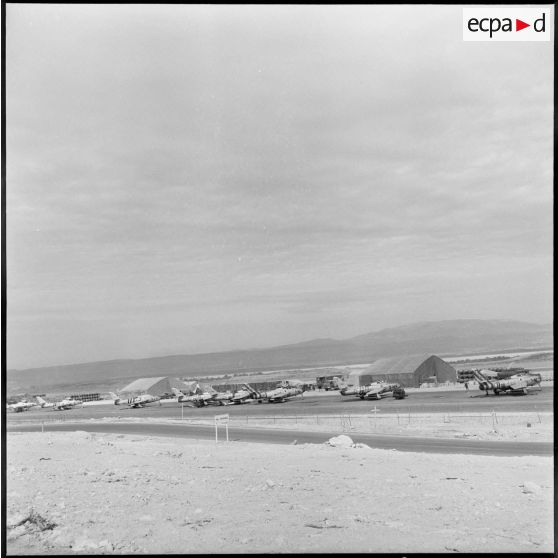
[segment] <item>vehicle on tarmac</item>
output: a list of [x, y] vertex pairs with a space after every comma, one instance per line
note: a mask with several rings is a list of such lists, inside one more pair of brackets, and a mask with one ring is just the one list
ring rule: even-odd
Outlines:
[[317, 389], [316, 388], [316, 383], [312, 381], [304, 381], [292, 378], [290, 379], [284, 379], [277, 383], [276, 387], [287, 388], [300, 388], [303, 392]]
[[354, 395], [362, 399], [373, 399], [378, 400], [387, 397], [392, 396], [398, 399], [404, 398], [406, 394], [401, 392], [402, 386], [397, 383], [387, 383], [382, 381], [378, 381], [365, 386], [349, 386], [344, 383], [341, 387], [340, 392], [342, 396]]
[[326, 391], [332, 390], [336, 390], [340, 389], [342, 382], [338, 376], [320, 376], [316, 378], [316, 389], [323, 389]]
[[149, 394], [142, 394], [128, 399], [128, 406], [131, 408], [140, 408], [144, 407], [149, 404], [158, 402], [160, 406], [161, 404], [160, 397]]
[[122, 399], [116, 394], [112, 392], [109, 392], [109, 394], [114, 403], [114, 405], [118, 405], [121, 403]]

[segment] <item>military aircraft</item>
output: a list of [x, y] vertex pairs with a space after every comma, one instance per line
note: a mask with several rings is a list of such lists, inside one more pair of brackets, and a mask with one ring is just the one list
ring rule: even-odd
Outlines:
[[9, 410], [15, 412], [21, 412], [29, 410], [32, 406], [33, 407], [38, 405], [35, 403], [30, 402], [26, 401], [19, 401], [19, 402], [11, 404], [6, 405], [8, 411]]
[[16, 403], [8, 404], [6, 405], [6, 409], [7, 411], [18, 412], [22, 412], [29, 409], [22, 402], [18, 402]]
[[275, 389], [267, 392], [262, 392], [258, 395], [260, 395], [259, 402], [263, 399], [271, 403], [280, 402], [284, 402], [288, 399], [297, 395], [302, 395], [304, 390], [300, 387], [279, 387]]
[[537, 373], [526, 372], [522, 372], [511, 376], [511, 378], [524, 380], [527, 384], [527, 387], [537, 387], [539, 390], [542, 389], [540, 385], [542, 381], [541, 375]]
[[83, 401], [72, 399], [66, 398], [61, 401], [53, 403], [53, 410], [67, 410], [83, 405]]
[[131, 408], [140, 408], [145, 406], [148, 404], [157, 402], [161, 405], [160, 397], [149, 394], [142, 394], [128, 399], [128, 406]]
[[401, 387], [399, 384], [395, 383], [391, 384], [383, 381], [377, 381], [379, 382], [374, 382], [369, 385], [361, 386], [347, 386], [345, 383], [341, 388], [340, 392], [342, 396], [354, 395], [363, 399], [374, 399], [378, 400], [382, 398], [394, 395], [394, 390]]
[[176, 396], [179, 403], [191, 403], [197, 407], [202, 407], [210, 404], [219, 405], [224, 405], [232, 398], [232, 394], [229, 393], [221, 394], [211, 388], [211, 391], [202, 391], [198, 384], [196, 386], [194, 393], [187, 395], [176, 388], [171, 388], [173, 392]]
[[45, 401], [42, 397], [38, 396], [36, 398], [41, 408], [47, 408], [54, 407], [54, 403]]
[[236, 390], [233, 394], [231, 399], [232, 403], [236, 404], [240, 404], [244, 402], [252, 402], [256, 400], [257, 396], [257, 392], [247, 384], [243, 384], [242, 389]]
[[54, 410], [68, 410], [73, 408], [79, 406], [83, 405], [83, 401], [67, 398], [57, 402], [48, 402], [41, 397], [37, 395], [37, 400], [39, 405], [43, 408], [51, 408]]
[[479, 389], [483, 391], [488, 396], [490, 390], [496, 395], [503, 393], [507, 393], [513, 395], [525, 395], [529, 393], [529, 387], [540, 385], [541, 377], [539, 374], [517, 374], [505, 379], [499, 380], [491, 379], [485, 370], [473, 370], [473, 374], [479, 385]]
[[259, 403], [266, 402], [271, 403], [284, 402], [288, 399], [297, 395], [303, 395], [303, 390], [299, 387], [278, 387], [269, 391], [263, 391], [261, 392], [253, 388], [248, 384], [243, 384], [243, 389], [239, 390], [233, 395], [232, 402], [238, 404], [245, 402], [253, 402], [257, 401]]

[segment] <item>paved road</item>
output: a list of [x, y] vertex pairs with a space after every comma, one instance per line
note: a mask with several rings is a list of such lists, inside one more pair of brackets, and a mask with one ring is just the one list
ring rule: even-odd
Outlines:
[[[509, 456], [536, 455], [549, 456], [553, 455], [553, 443], [529, 442], [485, 441], [426, 438], [350, 433], [353, 441], [366, 444], [373, 448], [394, 449], [401, 451], [453, 454], [468, 454]], [[214, 439], [215, 431], [213, 426], [197, 425], [177, 425], [145, 423], [112, 423], [103, 421], [91, 423], [55, 423], [46, 425], [45, 431], [73, 431], [78, 430], [94, 432], [180, 437], [199, 439]], [[295, 440], [299, 443], [323, 443], [339, 432], [321, 432], [295, 431], [275, 429], [229, 427], [229, 437], [231, 441], [289, 444]], [[41, 431], [41, 424], [8, 425], [7, 432]], [[224, 428], [219, 435], [224, 439]]]
[[367, 414], [375, 407], [380, 414], [412, 413], [490, 413], [493, 409], [497, 412], [553, 412], [553, 387], [544, 387], [541, 391], [525, 396], [484, 396], [480, 390], [473, 391], [415, 392], [403, 400], [396, 400], [390, 397], [379, 401], [365, 401], [352, 397], [343, 397], [337, 392], [325, 395], [315, 395], [310, 392], [283, 403], [270, 404], [266, 403], [256, 403], [198, 408], [183, 406], [175, 401], [152, 405], [144, 408], [132, 409], [125, 404], [117, 406], [111, 404], [89, 405], [67, 411], [54, 411], [50, 409], [33, 408], [27, 412], [17, 413], [7, 413], [7, 423], [12, 424], [34, 420], [45, 420], [54, 418], [69, 417], [77, 419], [131, 417], [172, 418], [190, 417], [211, 416], [222, 411], [237, 416], [294, 416], [334, 414], [342, 415], [357, 414]]

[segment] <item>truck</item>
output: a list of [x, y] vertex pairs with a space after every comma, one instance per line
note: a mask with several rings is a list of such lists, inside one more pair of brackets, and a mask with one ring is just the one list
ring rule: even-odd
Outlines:
[[316, 378], [316, 389], [324, 389], [327, 391], [332, 390], [336, 390], [340, 389], [339, 383], [340, 379], [338, 376], [320, 376]]

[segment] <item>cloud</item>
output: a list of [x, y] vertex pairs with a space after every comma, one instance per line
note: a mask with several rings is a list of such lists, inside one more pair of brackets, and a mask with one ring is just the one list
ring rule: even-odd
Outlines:
[[[138, 336], [138, 346], [160, 347], [173, 328], [188, 328], [188, 320], [214, 326], [215, 340], [208, 344], [194, 329], [182, 349], [249, 342], [249, 327], [257, 328], [261, 344], [279, 344], [297, 334], [305, 338], [347, 332], [358, 324], [365, 329], [383, 325], [361, 308], [387, 300], [383, 324], [407, 321], [405, 308], [397, 308], [396, 301], [413, 300], [409, 318], [431, 310], [441, 292], [461, 297], [463, 274], [475, 270], [484, 277], [466, 297], [481, 314], [489, 304], [494, 317], [510, 317], [511, 292], [531, 301], [544, 322], [547, 315], [538, 293], [548, 293], [552, 247], [552, 44], [462, 42], [460, 6], [266, 6], [105, 6], [11, 5], [7, 7], [7, 242], [9, 322], [25, 321], [36, 332], [55, 315], [68, 327], [75, 322], [77, 342], [82, 321], [104, 318], [114, 324], [113, 337], [126, 330], [125, 323], [150, 319], [157, 326]], [[99, 358], [127, 356], [97, 333]], [[25, 330], [10, 346], [10, 359], [25, 361]], [[524, 266], [542, 271], [529, 285], [517, 272]], [[66, 359], [64, 343], [55, 343], [51, 363]], [[440, 318], [461, 317], [462, 308], [448, 304]], [[124, 333], [126, 351], [134, 350], [133, 334]], [[335, 314], [326, 325], [319, 322], [327, 311]], [[241, 339], [232, 333], [238, 327], [246, 331]], [[502, 282], [510, 288], [494, 296]], [[436, 287], [415, 284], [420, 278]], [[270, 311], [278, 326], [269, 325]]]

